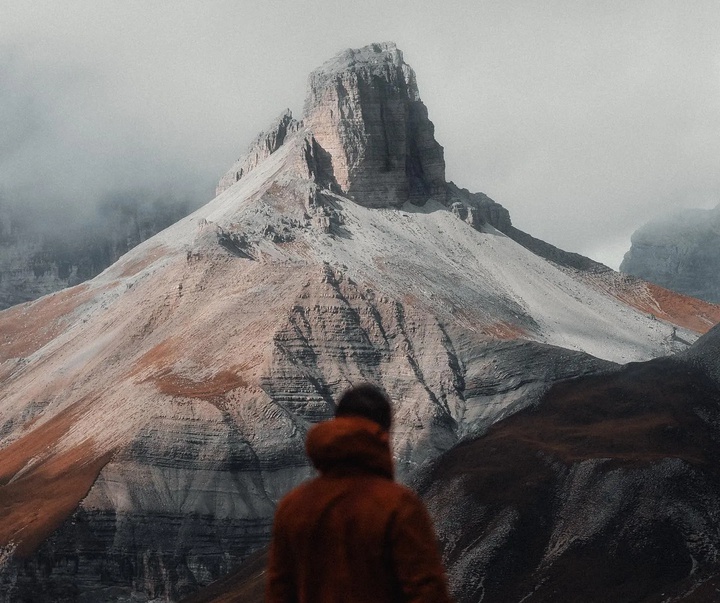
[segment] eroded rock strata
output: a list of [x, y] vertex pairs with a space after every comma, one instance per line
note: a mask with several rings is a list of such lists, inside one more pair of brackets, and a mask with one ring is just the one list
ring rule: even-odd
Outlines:
[[349, 198], [369, 207], [399, 206], [408, 201], [421, 205], [431, 198], [442, 200], [445, 194], [445, 167], [442, 147], [435, 141], [433, 124], [429, 121], [426, 107], [420, 99], [414, 72], [404, 61], [402, 53], [393, 43], [376, 44], [357, 50], [348, 50], [329, 61], [310, 75], [308, 96], [305, 107], [306, 123], [318, 142], [331, 156], [335, 178], [340, 188]]

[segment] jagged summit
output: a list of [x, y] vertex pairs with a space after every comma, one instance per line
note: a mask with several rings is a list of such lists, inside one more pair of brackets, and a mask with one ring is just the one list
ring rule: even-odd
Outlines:
[[[288, 147], [283, 171], [301, 179], [310, 180], [320, 188], [339, 194], [369, 208], [398, 208], [407, 202], [419, 207], [431, 200], [439, 202], [476, 229], [491, 225], [537, 255], [563, 266], [588, 271], [605, 271], [610, 269], [585, 257], [558, 249], [513, 227], [509, 213], [505, 208], [482, 193], [472, 193], [445, 180], [444, 148], [434, 139], [434, 127], [420, 98], [414, 71], [404, 60], [403, 54], [392, 41], [342, 51], [310, 74], [303, 120], [296, 120], [289, 109], [281, 113], [268, 128], [256, 137], [248, 150], [220, 180], [216, 194], [220, 194], [249, 174], [259, 164], [281, 148]], [[322, 204], [315, 195], [312, 205]]]
[[331, 155], [335, 178], [342, 191], [357, 202], [370, 207], [399, 206], [408, 200], [420, 206], [431, 198], [445, 200], [445, 166], [442, 148], [434, 138], [434, 127], [428, 118], [427, 109], [420, 99], [413, 70], [404, 62], [402, 54], [391, 42], [343, 52], [311, 74], [305, 110], [307, 124], [318, 142]]
[[310, 77], [302, 122], [295, 121], [289, 111], [284, 112], [274, 124], [254, 141], [246, 155], [237, 161], [219, 183], [218, 194], [246, 175], [259, 161], [275, 151], [290, 138], [290, 134], [300, 133], [306, 147], [313, 148], [313, 158], [321, 158], [323, 166], [318, 176], [342, 194], [367, 207], [397, 207], [408, 201], [420, 206], [432, 198], [443, 202], [447, 199], [443, 150], [434, 137], [434, 127], [419, 96], [414, 71], [404, 62], [402, 53], [392, 41], [341, 52], [312, 73]]

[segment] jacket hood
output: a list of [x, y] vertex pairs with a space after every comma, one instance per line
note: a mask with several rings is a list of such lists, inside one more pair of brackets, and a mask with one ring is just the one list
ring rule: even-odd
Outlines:
[[332, 472], [367, 472], [380, 474], [392, 479], [394, 471], [389, 441], [389, 434], [373, 421], [360, 417], [343, 416], [316, 425], [309, 430], [306, 442], [306, 451], [314, 466], [323, 473]]

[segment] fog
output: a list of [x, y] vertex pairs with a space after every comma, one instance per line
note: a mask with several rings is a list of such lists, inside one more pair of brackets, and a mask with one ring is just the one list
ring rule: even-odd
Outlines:
[[720, 198], [720, 5], [714, 1], [543, 1], [347, 2], [143, 1], [108, 2], [77, 0], [70, 2], [0, 1], [0, 198], [43, 219], [45, 208], [68, 213], [93, 212], [99, 200], [128, 191], [153, 199], [160, 196], [198, 203], [210, 200], [216, 182], [259, 131], [287, 106], [300, 115], [308, 73], [339, 50], [393, 39], [417, 73], [420, 92], [445, 152], [448, 178], [473, 191], [482, 191], [507, 207], [516, 226], [567, 250], [579, 252], [617, 268], [634, 229], [650, 219], [681, 208], [716, 206]]

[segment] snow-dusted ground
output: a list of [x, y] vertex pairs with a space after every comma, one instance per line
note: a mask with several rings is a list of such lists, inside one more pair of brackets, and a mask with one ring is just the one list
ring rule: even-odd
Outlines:
[[[408, 204], [402, 209], [369, 209], [335, 195], [333, 201], [345, 221], [338, 236], [331, 236], [308, 228], [300, 233], [313, 257], [344, 269], [350, 277], [367, 282], [394, 296], [413, 295], [450, 316], [471, 330], [500, 321], [514, 324], [519, 316], [530, 317], [537, 327], [524, 333], [527, 338], [575, 350], [582, 350], [598, 357], [622, 363], [646, 359], [670, 352], [669, 339], [671, 327], [586, 283], [527, 250], [490, 226], [480, 233], [438, 203], [430, 202], [421, 208]], [[276, 209], [259, 202], [263, 192], [293, 157], [294, 145], [289, 143], [262, 163], [246, 177], [205, 206], [129, 253], [121, 260], [122, 264], [140, 260], [147, 251], [159, 245], [185, 251], [192, 249], [197, 235], [205, 222], [231, 228], [237, 232], [260, 231]], [[294, 253], [276, 249], [265, 240], [259, 246], [266, 256], [289, 262], [303, 260]], [[682, 329], [678, 332], [685, 341], [693, 341], [698, 335]], [[118, 268], [109, 268], [108, 275], [115, 277]], [[475, 326], [468, 316], [478, 321]]]
[[[401, 211], [389, 209], [370, 210], [344, 200], [339, 200], [351, 238], [337, 237], [329, 246], [317, 245], [321, 258], [329, 262], [347, 265], [349, 274], [371, 281], [397, 295], [409, 293], [425, 298], [426, 303], [456, 310], [462, 309], [478, 318], [479, 325], [499, 320], [513, 322], [513, 312], [531, 317], [538, 327], [525, 335], [530, 339], [575, 350], [582, 350], [598, 357], [621, 363], [646, 359], [665, 353], [665, 342], [672, 329], [610, 296], [600, 294], [597, 290], [530, 252], [491, 227], [480, 233], [441, 206], [430, 202], [424, 208], [406, 207]], [[685, 336], [693, 340], [697, 335], [687, 332]], [[473, 330], [473, 324], [466, 322], [465, 326]]]
[[[313, 184], [300, 178], [294, 169], [302, 132], [237, 183], [191, 215], [135, 248], [88, 284], [89, 291], [82, 302], [61, 318], [62, 328], [56, 337], [30, 351], [16, 367], [4, 366], [11, 377], [3, 387], [5, 398], [0, 417], [9, 420], [42, 392], [75, 379], [87, 385], [103, 379], [102, 391], [123, 390], [128, 371], [152, 342], [159, 343], [161, 330], [154, 332], [153, 317], [179, 303], [183, 283], [206, 281], [207, 295], [195, 291], [196, 309], [184, 309], [184, 316], [194, 316], [197, 324], [209, 319], [212, 328], [225, 330], [233, 319], [226, 306], [239, 303], [260, 304], [257, 321], [264, 320], [262, 310], [277, 321], [293, 300], [283, 298], [280, 290], [305, 270], [309, 275], [324, 261], [357, 283], [374, 289], [377, 295], [406, 301], [434, 315], [440, 323], [455, 333], [466, 331], [491, 340], [497, 332], [579, 351], [620, 363], [647, 359], [687, 345], [669, 340], [673, 327], [638, 310], [539, 257], [489, 226], [480, 233], [441, 205], [431, 202], [422, 207], [408, 205], [401, 209], [369, 209], [325, 191], [322, 202], [341, 218], [329, 233], [300, 222], [308, 209], [302, 197], [313, 194]], [[255, 260], [234, 258], [218, 245], [217, 229], [248, 237]], [[261, 234], [268, 225], [295, 218], [292, 243], [276, 243]], [[193, 324], [169, 321], [165, 335], [195, 348]], [[219, 263], [245, 278], [234, 282], [213, 281], [213, 263]], [[206, 351], [215, 360], [194, 376], [199, 379], [228, 364], [221, 351]], [[131, 346], [125, 339], [143, 323], [149, 324]], [[54, 393], [47, 398], [58, 401], [58, 409], [75, 398]], [[686, 343], [697, 339], [695, 333], [679, 328], [677, 332]], [[42, 299], [22, 309], [30, 318]], [[130, 428], [130, 422], [124, 421], [109, 430]], [[93, 387], [73, 387], [88, 396]], [[124, 359], [120, 350], [139, 350]], [[261, 341], [269, 340], [271, 331], [262, 330]], [[191, 256], [204, 258], [196, 266], [190, 262]], [[247, 335], [261, 345], [256, 332]]]

